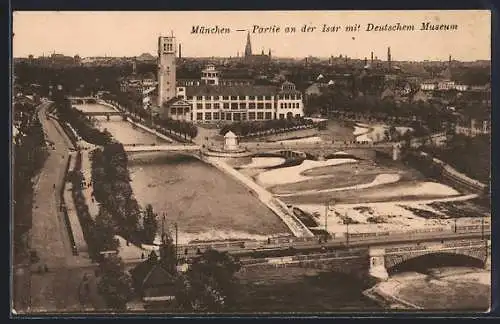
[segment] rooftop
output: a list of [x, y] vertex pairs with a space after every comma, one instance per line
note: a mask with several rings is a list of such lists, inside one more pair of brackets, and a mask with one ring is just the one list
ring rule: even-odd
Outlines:
[[279, 88], [275, 86], [251, 86], [247, 85], [237, 86], [213, 86], [201, 85], [203, 86], [186, 87], [186, 96], [218, 96], [222, 95], [225, 96], [269, 96], [274, 95], [279, 92]]

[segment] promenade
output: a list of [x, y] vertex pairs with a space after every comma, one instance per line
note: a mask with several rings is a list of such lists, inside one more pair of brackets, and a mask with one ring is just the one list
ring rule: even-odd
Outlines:
[[[25, 292], [30, 295], [28, 305], [21, 305], [20, 309], [16, 309], [17, 313], [29, 312], [74, 311], [81, 311], [99, 306], [94, 286], [90, 306], [80, 303], [78, 292], [79, 286], [84, 273], [91, 275], [95, 267], [85, 255], [74, 256], [64, 216], [60, 209], [60, 193], [64, 184], [66, 166], [69, 155], [69, 149], [73, 146], [62, 129], [54, 120], [46, 117], [47, 109], [51, 103], [42, 103], [38, 113], [40, 121], [47, 139], [54, 143], [54, 150], [50, 150], [49, 155], [40, 173], [38, 181], [35, 185], [33, 219], [30, 235], [30, 249], [36, 252], [40, 260], [29, 269], [25, 269], [30, 281], [30, 290]], [[46, 265], [47, 272], [38, 270], [43, 270]]]

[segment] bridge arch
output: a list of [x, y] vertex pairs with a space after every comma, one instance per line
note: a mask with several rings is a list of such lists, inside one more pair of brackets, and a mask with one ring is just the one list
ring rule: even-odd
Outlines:
[[475, 249], [444, 251], [408, 253], [399, 255], [386, 256], [385, 265], [389, 275], [396, 273], [407, 271], [412, 271], [425, 272], [427, 269], [450, 266], [449, 267], [455, 266], [474, 267], [480, 268], [484, 266], [487, 258], [486, 251], [484, 249]]

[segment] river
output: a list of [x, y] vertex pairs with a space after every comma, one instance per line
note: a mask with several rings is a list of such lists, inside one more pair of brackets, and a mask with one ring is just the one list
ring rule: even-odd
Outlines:
[[[264, 239], [270, 236], [284, 234], [289, 232], [281, 220], [268, 209], [242, 185], [225, 174], [193, 157], [170, 153], [142, 153], [129, 155], [129, 165], [134, 193], [141, 205], [151, 204], [160, 215], [166, 211], [166, 228], [171, 230], [174, 222], [179, 226], [179, 243], [186, 243], [193, 240], [240, 239]], [[356, 279], [327, 272], [303, 269], [284, 268], [251, 274], [241, 274], [240, 286], [242, 292], [239, 302], [242, 311], [283, 312], [303, 312], [376, 311], [382, 308], [362, 292], [370, 287]], [[442, 309], [487, 308], [490, 286], [487, 278], [490, 272], [471, 267], [433, 269], [431, 274], [416, 274], [411, 270], [397, 274], [381, 285], [375, 287], [402, 299], [428, 307], [429, 301], [433, 301], [436, 308]], [[125, 144], [163, 143], [162, 139], [135, 127], [117, 117], [111, 117], [110, 121], [100, 117], [96, 119], [101, 127], [105, 128], [119, 141]], [[263, 173], [265, 167], [275, 167], [284, 161], [278, 158], [257, 158], [241, 172]], [[321, 177], [330, 172], [342, 174], [347, 179], [342, 186], [351, 185], [353, 174], [349, 166], [315, 170]], [[85, 111], [111, 111], [109, 107], [98, 105], [79, 105], [78, 109]], [[397, 305], [388, 303], [383, 306], [391, 309]], [[370, 171], [370, 167], [366, 164], [361, 170]], [[291, 185], [290, 190], [305, 190]], [[374, 173], [392, 171], [398, 171], [384, 169]], [[283, 178], [290, 178], [298, 174], [290, 174]]]
[[[178, 224], [178, 243], [183, 244], [195, 240], [208, 241], [212, 240], [251, 239], [266, 240], [269, 236], [290, 235], [288, 229], [281, 219], [259, 201], [257, 197], [251, 195], [245, 186], [213, 167], [189, 155], [170, 153], [134, 153], [129, 156], [129, 169], [131, 177], [131, 186], [140, 205], [144, 207], [149, 203], [159, 215], [166, 213], [164, 225], [166, 231], [173, 232], [174, 223]], [[161, 144], [167, 142], [125, 121], [119, 116], [112, 116], [109, 121], [104, 116], [95, 118], [100, 127], [109, 131], [115, 139], [123, 144]], [[87, 112], [113, 111], [111, 108], [97, 104], [92, 105], [76, 105], [77, 109]]]

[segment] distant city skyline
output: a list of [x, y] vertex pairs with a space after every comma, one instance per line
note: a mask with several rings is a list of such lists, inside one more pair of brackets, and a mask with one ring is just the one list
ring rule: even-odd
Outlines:
[[[267, 54], [270, 48], [274, 57], [302, 58], [310, 56], [324, 58], [342, 55], [357, 59], [370, 59], [371, 52], [381, 60], [387, 60], [387, 47], [391, 47], [392, 61], [447, 61], [450, 54], [455, 61], [491, 60], [491, 16], [489, 11], [464, 11], [267, 11], [258, 13], [249, 11], [231, 12], [204, 11], [178, 12], [13, 12], [13, 57], [21, 57], [49, 55], [53, 53], [85, 57], [105, 56], [114, 57], [132, 57], [147, 53], [156, 56], [157, 36], [173, 34], [182, 46], [182, 57], [234, 57], [243, 55], [247, 34], [250, 30], [253, 52], [258, 55], [262, 50]], [[434, 31], [420, 31], [422, 23], [450, 25], [452, 30]], [[196, 26], [212, 28], [228, 32], [208, 34], [192, 33]], [[328, 27], [341, 26], [340, 32], [321, 32], [325, 23]], [[268, 27], [269, 33], [253, 33], [254, 25]], [[376, 25], [381, 28], [394, 27], [401, 31], [374, 31]], [[295, 34], [284, 33], [285, 26], [295, 26], [297, 30]], [[318, 27], [312, 32], [300, 32], [303, 25]], [[358, 26], [359, 31], [344, 31], [347, 25]], [[407, 31], [403, 28], [413, 24], [415, 31]], [[372, 24], [372, 31], [366, 31], [368, 24]]]

